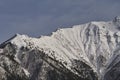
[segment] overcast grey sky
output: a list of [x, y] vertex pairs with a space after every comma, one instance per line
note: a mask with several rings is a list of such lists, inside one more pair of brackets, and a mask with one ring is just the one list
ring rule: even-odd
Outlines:
[[54, 31], [58, 28], [66, 27], [70, 27], [73, 25], [84, 23], [91, 21], [106, 21], [111, 20], [116, 16], [120, 15], [120, 0], [0, 0], [0, 43], [6, 40], [15, 34], [15, 33], [26, 34], [30, 36], [36, 37], [42, 35], [47, 35]]

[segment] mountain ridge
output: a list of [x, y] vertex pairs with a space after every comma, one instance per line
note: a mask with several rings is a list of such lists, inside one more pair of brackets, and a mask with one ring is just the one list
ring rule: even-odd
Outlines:
[[[52, 33], [52, 35], [48, 36], [43, 36], [39, 38], [33, 38], [26, 35], [24, 35], [16, 34], [15, 36], [1, 44], [0, 47], [3, 50], [2, 54], [6, 56], [12, 56], [11, 59], [20, 65], [18, 66], [23, 68], [23, 72], [25, 73], [27, 78], [30, 80], [71, 80], [100, 80], [119, 80], [119, 76], [120, 72], [116, 70], [120, 68], [119, 63], [119, 50], [120, 46], [119, 45], [120, 41], [119, 22], [120, 18], [118, 17], [114, 17], [116, 18], [112, 21], [104, 22], [105, 21], [85, 23], [87, 24], [76, 25], [71, 28], [58, 29], [57, 31]], [[112, 72], [113, 74], [113, 70], [115, 75], [110, 76]], [[57, 76], [58, 76], [58, 78], [54, 76], [53, 78], [53, 74]], [[7, 48], [8, 52], [4, 52]], [[10, 52], [12, 48], [13, 50], [14, 51]], [[55, 73], [51, 73], [52, 70]], [[64, 74], [66, 75], [64, 77], [63, 73]], [[43, 69], [44, 71], [41, 70]]]

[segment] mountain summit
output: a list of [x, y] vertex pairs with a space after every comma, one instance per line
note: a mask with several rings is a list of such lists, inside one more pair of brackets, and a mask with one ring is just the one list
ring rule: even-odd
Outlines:
[[85, 23], [87, 24], [76, 25], [71, 28], [66, 28], [57, 30], [57, 31], [52, 33], [52, 35], [48, 36], [43, 36], [39, 38], [33, 38], [26, 35], [23, 35], [17, 34], [13, 37], [0, 45], [0, 80], [120, 80], [120, 50], [120, 30], [119, 26], [120, 22], [120, 17], [116, 17], [113, 21], [104, 22], [104, 21]]

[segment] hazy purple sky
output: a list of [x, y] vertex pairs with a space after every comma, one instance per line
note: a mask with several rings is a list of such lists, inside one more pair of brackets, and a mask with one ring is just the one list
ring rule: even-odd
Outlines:
[[106, 21], [111, 20], [116, 16], [120, 15], [120, 0], [0, 0], [0, 43], [6, 40], [15, 34], [15, 33], [26, 34], [30, 36], [36, 37], [41, 35], [45, 35], [49, 34], [54, 31], [58, 28], [67, 27], [71, 27], [72, 25], [84, 23], [91, 21], [98, 21], [102, 20]]

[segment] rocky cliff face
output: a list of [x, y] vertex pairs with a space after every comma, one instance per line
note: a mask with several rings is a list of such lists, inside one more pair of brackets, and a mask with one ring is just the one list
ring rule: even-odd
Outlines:
[[76, 25], [71, 28], [60, 29], [55, 32], [53, 32], [51, 36], [43, 36], [39, 38], [32, 38], [25, 35], [21, 35], [17, 34], [13, 37], [0, 45], [0, 80], [118, 80], [120, 79], [119, 74], [120, 76], [120, 50], [120, 39], [119, 24], [120, 18], [116, 17], [113, 21], [105, 22], [92, 22], [80, 25]]

